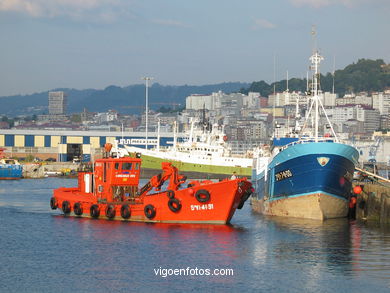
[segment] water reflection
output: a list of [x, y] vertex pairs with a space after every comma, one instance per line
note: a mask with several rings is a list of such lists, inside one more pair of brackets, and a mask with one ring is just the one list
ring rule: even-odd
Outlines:
[[276, 257], [288, 259], [290, 261], [299, 259], [298, 263], [315, 264], [324, 266], [331, 271], [338, 271], [346, 273], [352, 270], [351, 265], [352, 258], [351, 251], [351, 239], [349, 222], [345, 219], [335, 219], [322, 222], [303, 219], [291, 219], [278, 217], [273, 220], [276, 228], [289, 235], [289, 241], [281, 241], [273, 247], [273, 253]]
[[61, 215], [52, 216], [60, 230], [69, 225], [74, 226], [73, 236], [85, 240], [89, 240], [107, 246], [111, 246], [121, 242], [136, 248], [140, 247], [144, 250], [153, 251], [157, 249], [167, 255], [176, 256], [184, 255], [188, 256], [198, 252], [201, 255], [212, 255], [212, 261], [227, 263], [243, 255], [239, 243], [240, 234], [245, 233], [245, 228], [239, 226], [225, 225], [183, 224], [169, 224], [126, 222], [118, 221], [98, 220], [82, 218], [68, 217]]
[[[343, 219], [322, 222], [288, 218], [267, 217], [252, 213], [248, 205], [236, 213], [230, 226], [173, 224], [150, 224], [65, 217], [58, 211], [50, 211], [49, 202], [52, 188], [65, 185], [74, 185], [69, 181], [50, 179], [43, 181], [21, 181], [17, 186], [5, 187], [0, 182], [0, 240], [0, 263], [7, 264], [0, 270], [3, 292], [68, 292], [146, 292], [199, 291], [308, 292], [390, 292], [390, 227], [353, 222]], [[159, 268], [234, 268], [234, 276], [227, 277], [173, 276], [164, 279], [153, 272]]]
[[[331, 274], [340, 274], [346, 277], [363, 277], [371, 276], [377, 278], [390, 280], [390, 237], [389, 225], [378, 226], [370, 224], [368, 230], [366, 224], [346, 219], [333, 219], [322, 222], [304, 219], [281, 217], [274, 217], [256, 216], [262, 226], [267, 226], [267, 241], [254, 239], [254, 265], [281, 266], [295, 270], [303, 270], [312, 277], [307, 280], [318, 282], [321, 275], [325, 271]], [[314, 284], [307, 284], [309, 289]]]
[[361, 276], [364, 274], [374, 276], [377, 278], [387, 279], [390, 287], [390, 226], [388, 225], [380, 225], [377, 223], [360, 223], [355, 221], [351, 223], [351, 236], [353, 245], [354, 269]]
[[264, 217], [260, 220], [267, 226], [268, 240], [262, 244], [263, 248], [255, 254], [264, 262], [266, 258], [275, 258], [280, 261], [285, 262], [290, 266], [299, 265], [303, 263], [310, 264], [326, 263], [330, 269], [337, 268], [343, 270], [347, 269], [339, 265], [348, 265], [350, 262], [350, 246], [349, 226], [347, 221], [341, 220], [322, 222], [310, 220], [279, 217]]
[[[144, 282], [146, 276], [151, 281], [161, 280], [165, 285], [165, 279], [154, 276], [154, 269], [163, 268], [197, 268], [201, 269], [228, 268], [234, 268], [236, 262], [241, 262], [242, 248], [241, 234], [246, 233], [244, 228], [239, 226], [223, 225], [177, 224], [159, 224], [98, 220], [59, 216], [52, 217], [58, 230], [53, 237], [57, 239], [62, 238], [63, 243], [70, 243], [71, 255], [76, 255], [71, 262], [78, 265], [79, 269], [83, 268], [88, 275], [93, 274], [101, 278], [115, 279], [118, 286], [122, 286], [127, 274], [131, 274], [132, 278]], [[222, 286], [237, 283], [239, 276], [213, 278], [211, 282]], [[169, 276], [170, 280], [183, 280], [183, 276]], [[198, 280], [200, 276], [186, 276], [185, 280]], [[186, 284], [180, 281], [181, 290], [186, 290]], [[98, 268], [97, 272], [90, 270], [94, 267]], [[77, 251], [73, 251], [72, 245], [74, 245]]]

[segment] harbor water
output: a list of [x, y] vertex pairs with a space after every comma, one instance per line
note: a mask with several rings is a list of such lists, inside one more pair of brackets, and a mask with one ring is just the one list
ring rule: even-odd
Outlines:
[[252, 212], [248, 201], [242, 210], [237, 210], [229, 226], [203, 225], [148, 224], [64, 217], [59, 210], [51, 210], [49, 204], [53, 189], [61, 186], [69, 187], [78, 185], [76, 179], [47, 178], [35, 180], [0, 181], [0, 292], [208, 292], [390, 292], [390, 227], [360, 223], [345, 219], [329, 220], [324, 222], [286, 218], [269, 218]]

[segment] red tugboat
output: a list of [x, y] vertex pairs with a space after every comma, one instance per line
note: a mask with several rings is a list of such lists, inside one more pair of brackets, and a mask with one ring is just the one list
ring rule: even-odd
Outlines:
[[[251, 184], [246, 178], [230, 180], [226, 179], [220, 182], [204, 181], [190, 181], [186, 188], [180, 188], [186, 181], [185, 176], [179, 175], [177, 168], [169, 163], [162, 163], [162, 173], [152, 177], [142, 188], [138, 188], [140, 175], [141, 159], [137, 158], [127, 157], [123, 158], [104, 158], [95, 161], [93, 172], [89, 171], [78, 172], [78, 187], [72, 188], [60, 188], [56, 189], [50, 203], [52, 209], [60, 208], [65, 215], [127, 221], [171, 223], [196, 223], [225, 224], [229, 223], [236, 209], [241, 209], [253, 190]], [[160, 190], [166, 180], [169, 180], [168, 188], [164, 191]]]

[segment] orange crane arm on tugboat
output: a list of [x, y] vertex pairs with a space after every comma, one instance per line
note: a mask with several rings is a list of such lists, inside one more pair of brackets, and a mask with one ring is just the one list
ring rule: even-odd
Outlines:
[[180, 185], [186, 181], [187, 177], [182, 175], [179, 175], [178, 170], [175, 166], [168, 162], [162, 162], [162, 168], [163, 172], [159, 174], [152, 177], [147, 184], [146, 184], [140, 189], [139, 194], [140, 197], [145, 196], [148, 192], [154, 188], [156, 191], [160, 191], [163, 184], [169, 179], [169, 183], [167, 189], [168, 190], [177, 191]]

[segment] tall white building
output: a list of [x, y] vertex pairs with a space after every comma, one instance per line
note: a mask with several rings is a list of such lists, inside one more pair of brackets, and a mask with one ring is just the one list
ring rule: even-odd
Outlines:
[[219, 92], [214, 92], [210, 95], [202, 95], [194, 94], [186, 98], [186, 110], [200, 110], [204, 108], [208, 110], [213, 110], [231, 108], [235, 108], [237, 112], [243, 107], [244, 103], [244, 97], [247, 105], [251, 106], [256, 103], [257, 100], [259, 104], [259, 97], [256, 96], [257, 93], [254, 93], [249, 97], [239, 93], [226, 94], [221, 91], [217, 91]]
[[204, 108], [210, 110], [214, 110], [214, 99], [213, 95], [208, 95], [194, 94], [192, 95], [187, 97], [186, 100], [186, 109], [196, 110], [200, 110]]
[[327, 111], [328, 115], [332, 115], [332, 123], [336, 125], [337, 125], [338, 129], [342, 129], [342, 127], [343, 123], [349, 120], [356, 120], [356, 111], [355, 107], [336, 106], [336, 107]]
[[388, 90], [384, 92], [373, 93], [372, 96], [372, 104], [373, 108], [379, 110], [380, 114], [383, 115], [390, 114], [390, 90]]
[[67, 99], [67, 95], [62, 91], [58, 91], [54, 92], [49, 92], [49, 115], [62, 115], [66, 114]]
[[326, 93], [323, 93], [323, 105], [326, 107], [334, 107], [336, 104], [337, 94], [332, 93], [328, 92], [324, 92]]
[[358, 105], [355, 107], [356, 111], [356, 120], [364, 122], [364, 130], [367, 132], [373, 132], [379, 129], [380, 125], [380, 116], [379, 111], [371, 108], [366, 107], [361, 105]]
[[269, 95], [268, 105], [272, 107], [272, 106], [279, 107], [287, 105], [296, 105], [297, 99], [299, 104], [300, 105], [307, 105], [308, 101], [308, 96], [304, 95], [300, 92], [294, 92], [285, 91], [283, 92]]
[[256, 92], [249, 92], [247, 97], [245, 94], [243, 97], [243, 107], [248, 108], [254, 108], [258, 109], [260, 106], [260, 94]]

